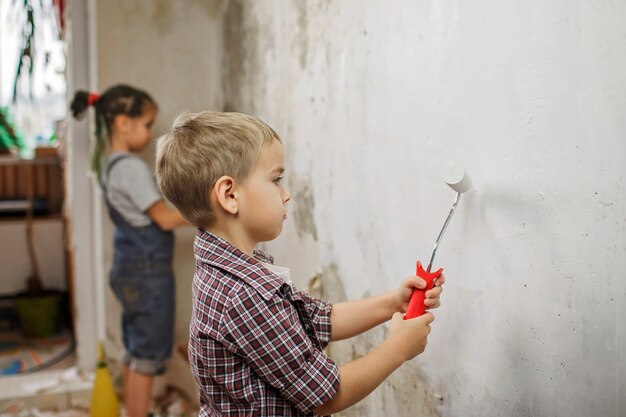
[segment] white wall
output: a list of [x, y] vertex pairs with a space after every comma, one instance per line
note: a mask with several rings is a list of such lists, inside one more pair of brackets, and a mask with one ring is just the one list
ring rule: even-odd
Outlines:
[[[129, 2], [121, 1], [98, 2], [98, 63], [100, 92], [117, 83], [125, 83], [145, 90], [154, 97], [160, 107], [154, 129], [155, 138], [164, 133], [171, 125], [176, 115], [183, 111], [198, 111], [209, 108], [219, 110], [222, 105], [222, 97], [220, 65], [221, 61], [221, 25], [218, 18], [219, 2], [192, 1], [182, 2], [155, 2], [151, 0]], [[186, 342], [191, 308], [191, 281], [195, 267], [192, 248], [195, 229], [188, 227], [176, 231], [175, 268], [177, 279], [177, 313], [176, 338], [178, 342]], [[111, 235], [113, 228], [109, 220], [104, 218], [107, 237], [104, 243], [106, 277], [112, 256]], [[108, 320], [109, 333], [119, 334], [118, 320]], [[153, 158], [153, 146], [148, 146], [143, 155], [150, 164]], [[111, 294], [109, 311], [118, 314], [119, 310]]]
[[[26, 221], [14, 221], [0, 222], [0, 295], [13, 295], [26, 290], [26, 280], [33, 275], [32, 263], [29, 255], [26, 234]], [[66, 278], [64, 228], [63, 220], [59, 219], [35, 220], [33, 227], [33, 239], [36, 258], [40, 269], [41, 278], [44, 288], [49, 289], [63, 290], [67, 289]]]
[[[476, 187], [463, 199], [439, 250], [436, 264], [445, 268], [447, 284], [426, 353], [398, 373], [363, 403], [344, 415], [445, 416], [622, 416], [626, 414], [626, 313], [623, 300], [626, 294], [626, 200], [625, 196], [626, 130], [626, 2], [535, 0], [525, 2], [359, 1], [230, 1], [225, 12], [225, 98], [230, 109], [258, 114], [278, 130], [286, 144], [289, 186], [293, 195], [285, 233], [270, 246], [278, 262], [292, 268], [297, 282], [305, 288], [312, 277], [319, 276], [317, 291], [335, 299], [354, 299], [394, 287], [413, 270], [415, 259], [426, 260], [455, 195], [440, 179], [438, 166], [451, 159], [466, 165]], [[380, 330], [330, 350], [337, 358], [347, 360], [366, 351], [385, 336]]]
[[[218, 110], [222, 109], [221, 66], [221, 38], [220, 1], [191, 0], [182, 2], [144, 0], [130, 2], [121, 0], [97, 2], [97, 31], [98, 81], [100, 92], [117, 83], [124, 83], [146, 90], [159, 104], [159, 112], [154, 129], [156, 138], [164, 133], [171, 125], [176, 115], [183, 111]], [[191, 310], [191, 283], [195, 268], [192, 246], [196, 230], [192, 227], [177, 229], [174, 265], [176, 284], [176, 301], [175, 344], [186, 346]], [[119, 323], [120, 311], [119, 304], [112, 293], [107, 288], [107, 334], [112, 345], [119, 348], [122, 344]], [[180, 387], [196, 391], [186, 364], [175, 362], [162, 383], [170, 382]], [[102, 219], [104, 236], [104, 263], [101, 267], [108, 287], [108, 273], [112, 258], [112, 237], [113, 227], [105, 212]], [[148, 146], [142, 156], [151, 165], [153, 158], [153, 146]], [[175, 360], [181, 360], [181, 355], [175, 355]]]

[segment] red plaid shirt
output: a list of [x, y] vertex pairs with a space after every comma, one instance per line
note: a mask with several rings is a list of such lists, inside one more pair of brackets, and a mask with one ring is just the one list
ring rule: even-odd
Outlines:
[[192, 371], [200, 392], [200, 416], [313, 416], [312, 410], [331, 399], [339, 387], [338, 369], [334, 361], [321, 351], [330, 339], [330, 304], [310, 296], [286, 283], [263, 266], [261, 262], [273, 262], [272, 258], [260, 251], [255, 251], [255, 258], [250, 257], [224, 240], [203, 230], [198, 230], [194, 245], [196, 268], [193, 284], [193, 311], [190, 326], [189, 357]]

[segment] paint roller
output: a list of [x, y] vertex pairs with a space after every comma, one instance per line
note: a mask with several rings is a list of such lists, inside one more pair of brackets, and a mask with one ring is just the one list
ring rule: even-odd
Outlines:
[[424, 304], [425, 294], [428, 290], [432, 289], [436, 280], [441, 274], [444, 269], [440, 268], [436, 272], [431, 272], [432, 264], [441, 240], [456, 208], [461, 194], [467, 191], [471, 188], [471, 180], [463, 168], [449, 161], [442, 169], [442, 176], [447, 185], [451, 187], [457, 193], [453, 204], [434, 245], [426, 270], [424, 270], [421, 262], [417, 260], [416, 267], [416, 275], [426, 281], [426, 287], [423, 289], [414, 289], [404, 319], [409, 319], [417, 317], [425, 313], [426, 306]]

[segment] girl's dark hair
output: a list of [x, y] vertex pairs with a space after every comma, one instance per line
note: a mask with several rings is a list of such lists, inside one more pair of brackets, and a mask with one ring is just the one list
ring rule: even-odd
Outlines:
[[92, 168], [99, 176], [100, 172], [100, 161], [102, 152], [112, 130], [113, 124], [116, 116], [121, 115], [125, 115], [133, 118], [142, 116], [148, 109], [152, 108], [157, 109], [158, 107], [153, 98], [146, 92], [127, 85], [120, 84], [107, 89], [102, 95], [98, 97], [86, 91], [80, 90], [76, 92], [70, 106], [73, 117], [80, 120], [86, 113], [90, 105], [94, 106], [96, 113], [96, 121], [95, 132], [96, 140], [92, 156]]

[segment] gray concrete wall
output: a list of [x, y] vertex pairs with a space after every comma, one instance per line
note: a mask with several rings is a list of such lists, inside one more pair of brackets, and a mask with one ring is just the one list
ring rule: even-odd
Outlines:
[[[299, 286], [309, 286], [333, 299], [354, 299], [393, 288], [412, 271], [416, 259], [426, 260], [455, 195], [439, 176], [439, 167], [451, 158], [466, 166], [476, 187], [464, 197], [439, 249], [436, 264], [445, 268], [448, 281], [426, 353], [405, 367], [346, 416], [593, 416], [625, 416], [626, 326], [624, 305], [626, 232], [624, 180], [626, 169], [625, 65], [626, 3], [581, 1], [474, 2], [408, 1], [229, 1], [225, 16], [226, 101], [231, 109], [258, 114], [279, 131], [286, 145], [288, 184], [293, 195], [285, 232], [269, 246], [279, 263], [292, 268]], [[384, 328], [330, 349], [340, 362], [364, 353], [384, 337]]]

